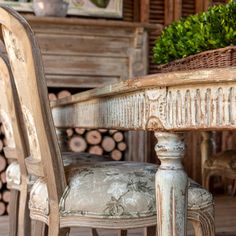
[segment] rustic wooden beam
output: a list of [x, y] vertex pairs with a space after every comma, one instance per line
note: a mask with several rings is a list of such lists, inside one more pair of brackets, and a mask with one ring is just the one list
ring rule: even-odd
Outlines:
[[149, 22], [150, 14], [150, 0], [142, 0], [140, 3], [141, 7], [140, 5], [140, 21], [143, 23], [147, 23]]

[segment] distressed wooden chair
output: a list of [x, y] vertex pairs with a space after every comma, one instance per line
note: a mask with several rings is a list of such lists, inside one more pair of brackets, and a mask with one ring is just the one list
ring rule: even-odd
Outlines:
[[[210, 190], [210, 181], [211, 177], [216, 176], [218, 176], [222, 178], [222, 180], [227, 179], [233, 180], [233, 183], [231, 193], [233, 195], [235, 195], [236, 191], [236, 183], [235, 185], [236, 177], [236, 150], [234, 149], [227, 149], [223, 151], [213, 154], [213, 146], [212, 133], [208, 131], [209, 132], [205, 131], [206, 132], [202, 132], [202, 138], [203, 138], [201, 146], [202, 169], [202, 179], [203, 185], [206, 189]], [[227, 191], [229, 190], [225, 188], [226, 192]]]
[[[0, 92], [1, 96], [0, 107], [0, 118], [3, 124], [4, 129], [7, 142], [7, 146], [3, 148], [6, 157], [12, 160], [11, 164], [8, 167], [6, 173], [7, 185], [9, 189], [11, 189], [10, 201], [9, 228], [9, 236], [23, 235], [27, 235], [28, 232], [30, 232], [30, 222], [29, 215], [27, 198], [28, 190], [28, 174], [25, 166], [24, 159], [26, 156], [26, 148], [23, 135], [22, 128], [19, 124], [17, 117], [18, 112], [15, 105], [17, 103], [15, 99], [14, 103], [12, 100], [16, 98], [15, 97], [11, 88], [12, 76], [10, 71], [8, 65], [6, 58], [1, 54], [0, 63]], [[9, 103], [9, 98], [11, 98], [11, 103]], [[21, 177], [20, 174], [20, 168], [21, 170]]]
[[[10, 163], [6, 171], [7, 187], [11, 190], [9, 222], [9, 236], [24, 235], [29, 235], [31, 223], [30, 221], [28, 207], [28, 193], [36, 179], [33, 175], [28, 175], [24, 160], [27, 154], [26, 144], [23, 130], [24, 126], [23, 122], [20, 121], [18, 114], [21, 110], [14, 104], [19, 104], [18, 97], [15, 88], [13, 78], [8, 60], [4, 54], [0, 54], [0, 93], [2, 97], [0, 101], [0, 120], [2, 121], [5, 133], [7, 144], [4, 148], [4, 153], [7, 159], [8, 158]], [[63, 152], [63, 163], [65, 167], [73, 163], [85, 163], [107, 161], [108, 157], [102, 157], [85, 153], [71, 153]], [[43, 225], [41, 225], [43, 231]]]
[[[28, 172], [39, 177], [31, 189], [29, 204], [31, 218], [48, 224], [50, 236], [68, 234], [70, 227], [81, 226], [99, 228], [120, 229], [120, 235], [126, 235], [128, 228], [145, 227], [146, 235], [152, 236], [156, 234], [155, 228], [156, 224], [155, 187], [155, 174], [157, 170], [157, 166], [151, 164], [137, 163], [117, 162], [71, 164], [64, 168], [60, 151], [57, 140], [47, 96], [47, 91], [40, 52], [32, 31], [26, 21], [12, 9], [5, 7], [0, 7], [0, 22], [2, 27], [4, 39], [16, 85], [28, 137], [29, 151], [28, 156], [25, 160]], [[188, 219], [192, 222], [195, 229], [196, 235], [214, 235], [214, 219], [213, 214], [214, 210], [212, 197], [210, 193], [195, 183], [191, 181], [188, 192]], [[97, 235], [95, 230], [92, 235]]]

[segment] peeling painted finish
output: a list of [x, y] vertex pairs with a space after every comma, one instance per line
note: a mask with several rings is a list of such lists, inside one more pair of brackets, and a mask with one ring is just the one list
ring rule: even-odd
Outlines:
[[202, 130], [209, 129], [216, 130], [236, 128], [236, 102], [235, 87], [236, 83], [224, 84], [214, 84], [194, 86], [182, 86], [150, 88], [135, 91], [131, 93], [127, 93], [106, 97], [90, 99], [84, 101], [72, 103], [70, 102], [65, 106], [54, 106], [53, 108], [55, 125], [58, 127], [68, 127], [72, 126], [89, 127], [105, 127], [135, 130], [157, 130], [176, 131], [196, 129]]
[[186, 174], [183, 169], [181, 162], [184, 154], [184, 145], [183, 138], [182, 134], [177, 134], [162, 132], [164, 133], [156, 132], [155, 131], [155, 135], [158, 140], [158, 142], [155, 148], [157, 155], [161, 161], [161, 164], [157, 173], [156, 174], [156, 187], [157, 209], [159, 213], [157, 218], [157, 222], [160, 227], [158, 227], [158, 235], [182, 236], [186, 235], [186, 226], [187, 204], [187, 196], [188, 178]]

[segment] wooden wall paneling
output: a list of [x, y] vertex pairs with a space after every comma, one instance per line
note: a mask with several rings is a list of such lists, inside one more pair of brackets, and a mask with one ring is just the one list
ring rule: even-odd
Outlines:
[[140, 1], [141, 1], [142, 4], [142, 0], [133, 0], [134, 1], [133, 6], [133, 13], [134, 11], [133, 16], [133, 21], [136, 22], [143, 22], [140, 20], [141, 16], [141, 6]]
[[210, 1], [208, 0], [195, 0], [195, 9], [196, 13], [202, 12], [207, 10], [210, 4]]
[[196, 13], [202, 12], [204, 8], [204, 4], [203, 0], [195, 0], [195, 9]]
[[164, 20], [165, 25], [168, 25], [172, 23], [174, 19], [173, 17], [174, 15], [174, 4], [173, 0], [165, 0], [165, 22]]
[[182, 16], [182, 0], [174, 0], [174, 18], [173, 16], [174, 20], [173, 18], [174, 21], [179, 20]]
[[150, 0], [143, 0], [141, 1], [140, 12], [140, 21], [143, 22], [148, 23], [150, 19]]
[[195, 0], [182, 0], [182, 17], [186, 17], [192, 14], [195, 14], [196, 12], [196, 5]]
[[123, 20], [126, 21], [132, 22], [134, 19], [134, 1], [132, 0], [127, 0], [123, 1]]
[[219, 4], [223, 4], [228, 2], [228, 0], [209, 0], [211, 1], [211, 5]]
[[151, 0], [150, 3], [150, 10], [149, 23], [156, 24], [162, 24], [163, 26], [164, 22], [165, 14], [164, 8], [165, 10], [165, 2], [162, 0]]
[[[165, 2], [162, 0], [152, 0], [150, 1], [149, 18], [149, 22], [153, 24], [159, 24], [164, 25], [165, 17]], [[155, 69], [156, 65], [152, 62], [152, 50], [155, 41], [160, 34], [160, 31], [151, 31], [149, 34], [149, 74], [155, 73]]]
[[177, 20], [181, 18], [182, 14], [182, 0], [165, 0], [165, 25], [168, 25], [172, 23], [172, 22]]
[[146, 67], [148, 63], [146, 62], [147, 40], [147, 30], [140, 23], [131, 23], [118, 21], [86, 20], [67, 18], [63, 19], [39, 18], [27, 16], [27, 18], [36, 34], [42, 53], [45, 69], [47, 81], [49, 87], [68, 87], [91, 88], [101, 86], [107, 82], [111, 83], [127, 79], [133, 76], [137, 76], [147, 71]]

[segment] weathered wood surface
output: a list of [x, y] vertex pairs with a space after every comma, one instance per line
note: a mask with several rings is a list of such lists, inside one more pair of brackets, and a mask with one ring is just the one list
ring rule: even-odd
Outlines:
[[[235, 67], [230, 68], [201, 70], [185, 72], [157, 74], [113, 84], [74, 95], [51, 103], [54, 116], [54, 122], [57, 127], [67, 127], [74, 126], [92, 128], [94, 127], [136, 130], [165, 130], [169, 131], [200, 130], [213, 130], [236, 129], [236, 112], [235, 89], [236, 84]], [[89, 121], [86, 117], [90, 117]]]
[[74, 87], [91, 88], [100, 86], [108, 82], [115, 82], [135, 76], [143, 75], [147, 74], [147, 67], [148, 63], [147, 58], [148, 51], [147, 34], [149, 30], [156, 30], [160, 31], [162, 25], [153, 25], [142, 23], [131, 23], [119, 21], [96, 20], [73, 18], [34, 17], [25, 15], [34, 31], [39, 43], [43, 58], [48, 87]]
[[155, 149], [158, 157], [161, 161], [160, 167], [156, 174], [156, 188], [157, 210], [157, 215], [158, 235], [182, 235], [186, 235], [187, 205], [187, 198], [188, 178], [186, 174], [183, 169], [181, 162], [184, 154], [184, 149], [183, 134], [176, 134], [160, 132], [155, 132], [155, 135], [158, 140], [158, 142]]
[[[233, 74], [236, 68], [220, 69], [202, 70], [190, 72], [181, 72], [175, 73], [157, 74], [137, 79], [126, 81], [81, 93], [51, 103], [56, 126], [61, 127], [73, 126], [93, 128], [94, 127], [128, 129], [155, 130], [158, 141], [156, 148], [157, 155], [161, 160], [161, 165], [157, 173], [156, 180], [157, 212], [161, 212], [158, 216], [158, 231], [160, 235], [186, 235], [186, 208], [188, 179], [182, 167], [181, 162], [184, 152], [184, 146], [182, 140], [178, 135], [158, 132], [156, 131], [174, 131], [220, 129], [228, 129], [235, 128], [235, 117], [234, 113], [235, 103], [235, 96], [234, 91], [236, 77]], [[203, 226], [198, 222], [195, 226], [196, 231], [204, 235]], [[214, 226], [213, 212], [209, 212], [207, 222]], [[214, 235], [214, 227], [209, 228], [209, 235]]]

